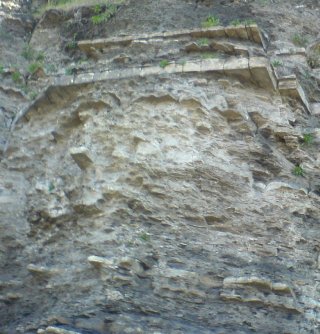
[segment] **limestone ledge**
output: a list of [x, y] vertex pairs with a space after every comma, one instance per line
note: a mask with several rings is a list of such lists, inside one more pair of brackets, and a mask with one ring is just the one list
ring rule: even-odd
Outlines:
[[224, 279], [223, 283], [223, 287], [225, 288], [229, 288], [237, 286], [248, 286], [253, 287], [259, 289], [266, 289], [277, 293], [281, 293], [293, 295], [292, 289], [286, 284], [278, 282], [274, 283], [268, 280], [254, 276], [250, 276], [252, 277], [228, 277]]
[[39, 329], [37, 332], [37, 334], [80, 334], [80, 332], [77, 332], [53, 326], [50, 326], [45, 329]]
[[77, 43], [80, 50], [88, 54], [92, 53], [95, 49], [100, 49], [115, 45], [128, 45], [135, 41], [145, 41], [156, 38], [166, 39], [171, 38], [181, 38], [185, 37], [204, 38], [211, 38], [218, 37], [233, 38], [252, 41], [266, 48], [266, 42], [261, 33], [257, 25], [253, 24], [254, 25], [245, 25], [222, 27], [223, 26], [209, 28], [197, 29], [188, 29], [161, 33], [145, 34], [137, 36], [128, 36], [103, 39], [89, 40], [84, 40]]

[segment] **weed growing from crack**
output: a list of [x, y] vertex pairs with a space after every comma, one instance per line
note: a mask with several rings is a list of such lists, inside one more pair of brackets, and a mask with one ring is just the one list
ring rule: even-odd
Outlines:
[[33, 75], [34, 74], [40, 69], [42, 68], [42, 65], [40, 63], [36, 62], [35, 63], [31, 63], [28, 67], [28, 72]]
[[38, 94], [37, 92], [33, 91], [29, 93], [29, 97], [31, 100], [35, 100], [37, 98]]
[[293, 168], [292, 173], [293, 175], [302, 177], [303, 175], [304, 177], [305, 172], [301, 165], [297, 165]]
[[209, 42], [208, 38], [202, 38], [198, 40], [197, 43], [199, 46], [209, 46]]
[[307, 145], [311, 145], [312, 144], [314, 139], [313, 134], [309, 133], [307, 133], [303, 135], [303, 143]]
[[22, 82], [21, 81], [21, 73], [17, 70], [15, 71], [11, 74], [11, 79], [12, 77], [13, 82], [18, 83]]
[[294, 36], [293, 34], [292, 40], [293, 44], [300, 47], [305, 47], [307, 45], [308, 41], [308, 39], [304, 36], [299, 34], [295, 34]]
[[103, 23], [108, 21], [112, 16], [114, 16], [117, 10], [117, 6], [113, 4], [107, 4], [104, 12], [102, 12], [102, 8], [99, 4], [94, 7], [94, 12], [96, 14], [91, 17], [91, 22], [95, 25], [99, 25]]
[[220, 25], [220, 19], [218, 17], [211, 15], [209, 16], [205, 19], [205, 20], [201, 22], [201, 26], [204, 28], [206, 28], [218, 26]]
[[150, 241], [150, 237], [147, 233], [143, 233], [141, 234], [140, 234], [139, 238], [143, 241], [148, 242], [146, 241]]
[[167, 60], [161, 60], [159, 64], [160, 67], [163, 68], [164, 68], [169, 65], [169, 61]]
[[246, 26], [256, 24], [256, 21], [252, 19], [243, 19], [245, 20], [235, 19], [237, 20], [232, 20], [230, 23], [230, 25], [235, 26], [244, 25]]
[[279, 60], [275, 60], [271, 62], [272, 66], [276, 68], [277, 67], [283, 66], [283, 62]]

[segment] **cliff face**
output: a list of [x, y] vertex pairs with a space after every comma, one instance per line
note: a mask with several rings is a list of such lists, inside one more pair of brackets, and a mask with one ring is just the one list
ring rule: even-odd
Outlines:
[[[319, 245], [320, 182], [319, 165], [319, 79], [317, 29], [319, 21], [318, 2], [300, 1], [289, 5], [273, 1], [267, 4], [261, 1], [208, 2], [124, 1], [101, 23], [94, 23], [93, 17], [107, 15], [109, 7], [76, 7], [66, 11], [52, 9], [35, 20], [29, 13], [38, 3], [13, 6], [14, 2], [3, 2], [1, 28], [4, 38], [1, 42], [0, 127], [1, 150], [0, 177], [0, 329], [3, 333], [285, 333], [318, 333], [320, 326], [318, 282], [320, 278]], [[204, 22], [209, 13], [217, 15], [221, 21], [213, 27]]]

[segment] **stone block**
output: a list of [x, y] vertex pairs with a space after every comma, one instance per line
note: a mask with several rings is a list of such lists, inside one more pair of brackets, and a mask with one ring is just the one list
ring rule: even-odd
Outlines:
[[94, 257], [93, 255], [88, 257], [88, 262], [94, 266], [98, 267], [102, 267], [113, 268], [114, 266], [113, 260], [101, 257], [95, 256]]
[[268, 59], [264, 57], [251, 57], [249, 60], [249, 65], [250, 71], [252, 75], [252, 78], [260, 87], [272, 90], [276, 90], [277, 86], [276, 78], [275, 77], [269, 63]]
[[214, 71], [217, 72], [223, 72], [225, 60], [221, 59], [206, 59], [201, 61], [201, 71], [204, 72]]
[[201, 62], [187, 62], [183, 67], [183, 72], [185, 73], [196, 72], [200, 72], [201, 70]]
[[86, 170], [88, 168], [92, 165], [92, 161], [90, 157], [89, 156], [89, 152], [87, 148], [82, 146], [80, 147], [78, 147], [70, 148], [69, 152], [71, 156], [73, 159], [82, 170]]
[[251, 77], [251, 74], [249, 70], [249, 61], [247, 58], [243, 58], [231, 57], [226, 60], [224, 64], [224, 73], [229, 76], [236, 76], [241, 78], [245, 80], [245, 81], [249, 81]]

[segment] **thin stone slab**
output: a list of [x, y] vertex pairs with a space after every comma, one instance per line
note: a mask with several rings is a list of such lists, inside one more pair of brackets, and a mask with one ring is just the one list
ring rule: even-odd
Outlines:
[[82, 170], [84, 170], [91, 166], [92, 162], [91, 158], [89, 156], [89, 152], [87, 148], [82, 146], [80, 147], [78, 147], [70, 148], [69, 152], [71, 156], [73, 159]]
[[129, 45], [135, 41], [149, 40], [156, 38], [164, 39], [167, 38], [179, 38], [183, 37], [202, 38], [200, 37], [214, 38], [229, 37], [239, 39], [248, 39], [263, 46], [264, 46], [264, 41], [257, 25], [253, 25], [247, 26], [242, 25], [234, 27], [235, 26], [225, 27], [220, 26], [216, 27], [173, 31], [162, 33], [144, 34], [136, 36], [131, 36], [117, 37], [78, 41], [78, 46], [80, 50], [88, 54], [94, 54], [95, 50], [102, 50], [107, 47], [114, 45], [124, 46]]
[[308, 100], [303, 89], [299, 83], [295, 75], [293, 75], [289, 77], [280, 78], [278, 82], [278, 88], [281, 94], [289, 96], [296, 99], [299, 99], [306, 108], [310, 114], [312, 111]]
[[277, 84], [276, 79], [272, 70], [268, 59], [263, 57], [251, 57], [249, 60], [249, 68], [253, 78], [256, 83], [260, 86], [267, 89], [276, 90], [277, 88]]

